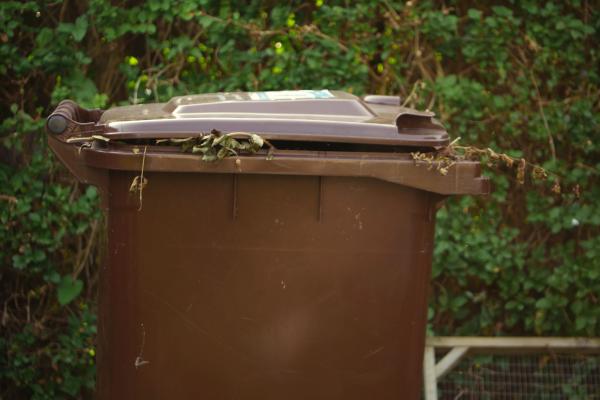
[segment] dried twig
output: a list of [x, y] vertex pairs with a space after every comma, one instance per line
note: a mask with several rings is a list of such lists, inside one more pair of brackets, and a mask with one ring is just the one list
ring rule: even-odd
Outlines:
[[141, 170], [140, 175], [134, 177], [130, 186], [129, 191], [132, 192], [139, 192], [139, 204], [138, 211], [142, 211], [143, 201], [143, 188], [147, 185], [148, 181], [144, 176], [145, 160], [146, 156], [147, 146], [145, 146], [143, 152]]
[[406, 107], [413, 98], [417, 96], [417, 89], [421, 88], [422, 90], [424, 86], [424, 85], [422, 81], [421, 80], [417, 80], [413, 85], [413, 86], [409, 94], [405, 99], [401, 106]]
[[[557, 194], [562, 194], [561, 183], [561, 177], [556, 174], [546, 170], [542, 166], [535, 164], [529, 162], [523, 158], [516, 158], [503, 153], [499, 153], [489, 148], [479, 148], [471, 146], [461, 146], [456, 144], [460, 138], [457, 138], [444, 148], [434, 152], [430, 152], [426, 153], [418, 152], [411, 153], [412, 158], [417, 162], [424, 162], [428, 164], [428, 169], [436, 169], [441, 175], [447, 175], [450, 169], [457, 161], [468, 160], [472, 160], [485, 161], [485, 164], [490, 167], [502, 165], [515, 170], [515, 177], [517, 182], [521, 185], [525, 183], [527, 174], [535, 181], [547, 181], [552, 180], [553, 184], [551, 191]], [[580, 195], [580, 189], [579, 185], [575, 185], [572, 189], [572, 193], [578, 198]]]
[[534, 86], [536, 94], [536, 98], [540, 114], [542, 118], [543, 124], [547, 134], [550, 148], [551, 155], [553, 160], [556, 160], [556, 151], [553, 136], [548, 123], [544, 110], [542, 102], [541, 94], [534, 75], [533, 72], [530, 71], [531, 80]]
[[18, 201], [18, 199], [14, 196], [10, 195], [0, 194], [0, 200], [4, 200], [9, 202], [10, 203], [16, 204]]
[[94, 220], [91, 224], [91, 230], [83, 255], [79, 264], [75, 270], [72, 275], [74, 280], [77, 278], [85, 266], [91, 252], [92, 248], [96, 241], [96, 234], [98, 230], [98, 220]]

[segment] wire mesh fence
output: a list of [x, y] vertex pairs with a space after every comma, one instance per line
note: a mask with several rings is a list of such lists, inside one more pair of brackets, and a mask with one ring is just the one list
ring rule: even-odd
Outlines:
[[539, 354], [503, 355], [475, 355], [466, 357], [450, 372], [438, 381], [438, 400], [494, 400], [498, 399], [539, 400], [600, 400], [600, 354], [571, 354], [537, 353]]

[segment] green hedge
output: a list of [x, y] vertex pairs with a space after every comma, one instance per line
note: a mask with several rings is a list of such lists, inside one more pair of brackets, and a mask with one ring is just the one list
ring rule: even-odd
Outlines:
[[[45, 115], [63, 98], [71, 98], [89, 107], [168, 100], [172, 95], [201, 92], [323, 88], [348, 90], [354, 93], [400, 94], [409, 106], [434, 109], [460, 143], [488, 147], [530, 160], [561, 176], [562, 196], [553, 195], [548, 185], [519, 185], [510, 170], [491, 169], [496, 192], [489, 198], [454, 198], [439, 212], [430, 311], [430, 330], [437, 334], [504, 335], [599, 335], [600, 327], [600, 190], [597, 185], [600, 168], [600, 80], [599, 75], [600, 7], [589, 1], [503, 1], [502, 5], [481, 7], [475, 1], [419, 2], [366, 1], [262, 2], [221, 2], [205, 0], [151, 0], [143, 2], [96, 0], [67, 2], [38, 0], [0, 2], [0, 243], [0, 325], [0, 398], [85, 398], [94, 386], [95, 283], [103, 228], [96, 190], [78, 186], [47, 150], [42, 129]], [[583, 189], [579, 200], [567, 190], [577, 184]]]

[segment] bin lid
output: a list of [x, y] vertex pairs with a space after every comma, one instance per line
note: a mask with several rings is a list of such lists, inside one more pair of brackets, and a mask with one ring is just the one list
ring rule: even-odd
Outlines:
[[347, 92], [324, 90], [294, 90], [289, 91], [238, 92], [205, 94], [175, 97], [166, 103], [134, 105], [113, 108], [104, 112], [98, 123], [106, 126], [106, 136], [121, 139], [181, 138], [217, 130], [225, 133], [234, 132], [257, 133], [267, 140], [276, 141], [323, 142], [429, 147], [440, 147], [448, 144], [449, 138], [445, 129], [434, 117], [433, 112], [419, 111], [401, 106], [397, 96], [367, 96], [362, 99]]
[[[398, 97], [375, 95], [360, 98], [348, 93], [324, 90], [278, 91], [277, 92], [219, 93], [176, 97], [165, 103], [116, 107], [107, 111], [84, 109], [71, 100], [63, 100], [46, 121], [49, 145], [58, 157], [82, 181], [96, 185], [107, 194], [110, 170], [146, 172], [181, 172], [356, 177], [374, 178], [440, 194], [481, 194], [490, 192], [488, 179], [481, 176], [480, 164], [474, 161], [458, 160], [442, 172], [435, 169], [442, 166], [438, 161], [429, 162], [414, 160], [413, 152], [430, 152], [448, 144], [448, 134], [430, 111], [422, 112], [402, 107]], [[256, 134], [269, 141], [268, 147], [255, 154], [242, 153], [225, 157], [216, 162], [198, 162], [203, 158], [178, 146], [161, 146], [156, 139], [198, 138], [213, 132]]]

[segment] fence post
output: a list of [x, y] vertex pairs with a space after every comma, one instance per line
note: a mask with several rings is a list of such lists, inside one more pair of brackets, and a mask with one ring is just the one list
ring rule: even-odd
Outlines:
[[425, 349], [424, 360], [424, 366], [423, 370], [424, 374], [424, 394], [425, 400], [437, 400], [437, 386], [435, 353], [435, 348], [432, 346], [426, 345]]

